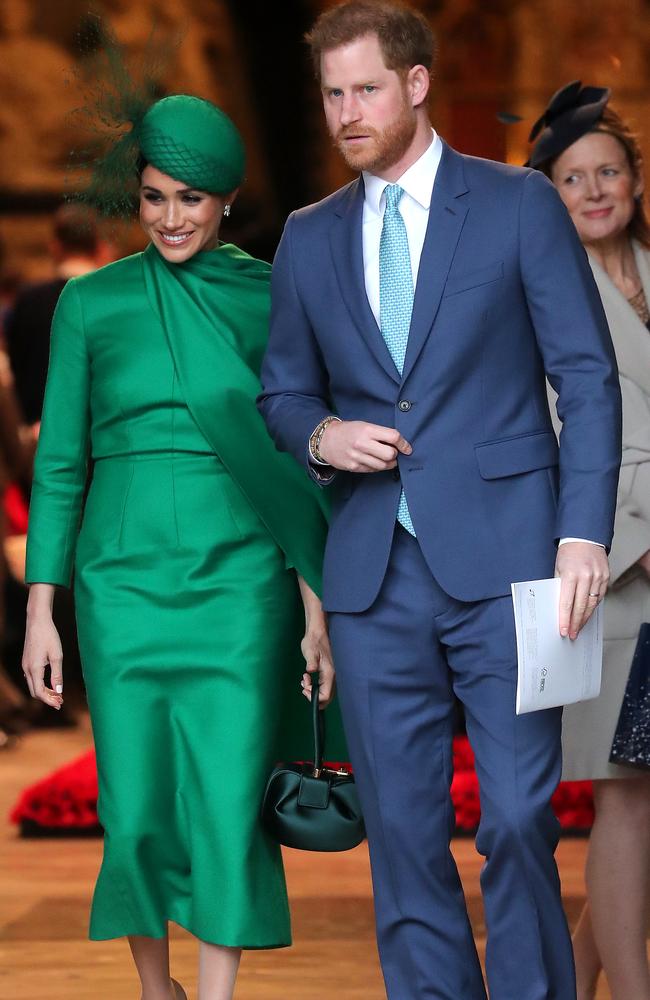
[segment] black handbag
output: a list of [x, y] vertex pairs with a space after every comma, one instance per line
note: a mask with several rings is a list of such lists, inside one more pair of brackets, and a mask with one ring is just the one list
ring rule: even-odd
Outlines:
[[650, 623], [645, 623], [641, 626], [609, 758], [612, 763], [638, 768], [646, 769], [650, 768]]
[[262, 804], [262, 820], [269, 834], [282, 845], [303, 850], [328, 852], [348, 850], [358, 845], [365, 837], [365, 828], [353, 775], [344, 770], [334, 770], [323, 766], [324, 736], [322, 717], [318, 702], [318, 678], [312, 675], [312, 710], [314, 745], [314, 762], [283, 762], [274, 768], [268, 780]]

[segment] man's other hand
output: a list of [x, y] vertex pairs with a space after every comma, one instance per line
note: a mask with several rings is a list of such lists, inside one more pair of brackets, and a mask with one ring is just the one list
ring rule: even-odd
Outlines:
[[567, 542], [559, 546], [556, 560], [555, 575], [561, 578], [559, 625], [560, 634], [575, 639], [605, 595], [609, 579], [609, 567], [606, 552], [601, 546], [587, 542]]
[[411, 446], [396, 429], [359, 421], [332, 421], [325, 429], [318, 449], [324, 461], [336, 469], [357, 473], [368, 473], [389, 470], [396, 467], [398, 452], [409, 456], [412, 451]]

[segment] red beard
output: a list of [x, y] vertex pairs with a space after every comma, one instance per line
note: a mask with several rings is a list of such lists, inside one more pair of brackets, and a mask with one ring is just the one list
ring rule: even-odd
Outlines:
[[[340, 128], [334, 137], [335, 144], [350, 167], [355, 170], [364, 170], [374, 173], [379, 173], [389, 168], [399, 161], [406, 152], [413, 141], [417, 126], [415, 112], [410, 104], [405, 104], [402, 114], [393, 122], [380, 130], [358, 123]], [[357, 148], [349, 146], [345, 139], [357, 136], [368, 137], [363, 145]]]

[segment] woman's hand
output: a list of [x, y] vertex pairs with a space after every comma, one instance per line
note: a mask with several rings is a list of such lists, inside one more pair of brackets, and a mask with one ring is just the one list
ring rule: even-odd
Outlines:
[[323, 628], [307, 628], [301, 644], [302, 652], [306, 662], [306, 672], [303, 676], [301, 684], [304, 696], [310, 701], [312, 696], [312, 682], [311, 673], [318, 672], [319, 676], [319, 703], [321, 708], [325, 708], [333, 700], [335, 687], [335, 674], [327, 629], [323, 623]]
[[311, 701], [312, 693], [312, 682], [311, 673], [319, 672], [319, 706], [324, 709], [333, 699], [335, 686], [335, 674], [325, 616], [320, 600], [303, 579], [298, 577], [301, 594], [305, 610], [305, 619], [306, 623], [305, 634], [301, 644], [301, 648], [306, 664], [306, 670], [301, 682], [304, 696]]
[[[54, 587], [48, 584], [34, 584], [30, 589], [27, 611], [26, 632], [22, 666], [31, 696], [58, 710], [63, 704], [62, 648], [58, 632], [52, 620], [52, 610]], [[45, 668], [49, 663], [51, 670], [51, 688], [46, 687], [44, 680]]]

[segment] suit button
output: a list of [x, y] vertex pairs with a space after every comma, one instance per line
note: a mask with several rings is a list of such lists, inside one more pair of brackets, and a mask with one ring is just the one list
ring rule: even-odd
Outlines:
[[397, 468], [392, 471], [392, 476], [393, 480], [397, 482], [400, 481], [400, 473], [398, 469]]
[[400, 411], [405, 412], [410, 411], [412, 404], [409, 400], [403, 399], [398, 402], [398, 407]]

